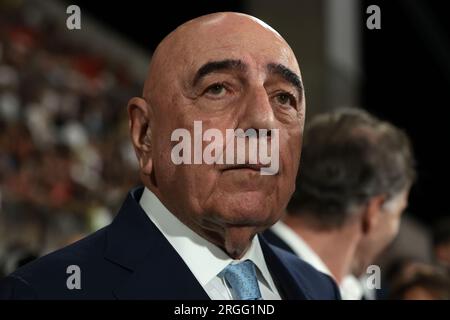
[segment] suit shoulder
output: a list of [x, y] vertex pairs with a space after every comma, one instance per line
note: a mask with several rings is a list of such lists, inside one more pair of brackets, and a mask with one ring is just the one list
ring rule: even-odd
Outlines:
[[103, 228], [86, 237], [67, 246], [52, 252], [31, 262], [15, 271], [12, 275], [18, 275], [25, 278], [32, 271], [43, 268], [47, 269], [56, 264], [68, 262], [74, 263], [79, 262], [81, 263], [99, 255], [104, 248], [105, 236], [105, 232], [106, 228]]
[[37, 295], [35, 291], [28, 282], [19, 276], [12, 275], [0, 280], [0, 300], [10, 300], [14, 299], [31, 300], [37, 299]]
[[90, 268], [94, 265], [98, 264], [99, 259], [102, 259], [106, 236], [106, 227], [72, 244], [41, 257], [19, 268], [0, 282], [0, 299], [17, 299], [31, 299], [36, 298], [40, 288], [50, 287], [56, 283], [60, 286], [66, 285], [67, 271], [69, 266], [74, 265], [78, 266], [81, 270]]
[[340, 299], [340, 295], [339, 290], [334, 280], [329, 276], [319, 271], [309, 264], [297, 256], [281, 248], [271, 245], [271, 247], [287, 266], [296, 280], [303, 285], [303, 289], [307, 292], [311, 299], [326, 300], [331, 300]]

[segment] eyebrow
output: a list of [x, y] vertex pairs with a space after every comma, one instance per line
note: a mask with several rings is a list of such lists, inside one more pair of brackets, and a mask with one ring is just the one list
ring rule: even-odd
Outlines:
[[294, 72], [287, 67], [281, 64], [279, 64], [271, 63], [267, 65], [267, 68], [270, 73], [279, 75], [286, 81], [293, 85], [297, 90], [299, 94], [300, 99], [301, 98], [303, 94], [303, 85], [301, 80], [299, 76]]
[[245, 71], [247, 67], [241, 60], [225, 59], [227, 60], [214, 61], [208, 62], [198, 69], [194, 78], [193, 83], [194, 86], [204, 77], [209, 74], [217, 71], [228, 70], [234, 70]]
[[[240, 60], [228, 59], [217, 61], [212, 61], [205, 64], [198, 69], [194, 78], [193, 83], [194, 86], [204, 77], [209, 74], [217, 71], [226, 70], [235, 70], [244, 71], [247, 69], [247, 65]], [[303, 85], [301, 80], [299, 76], [294, 72], [287, 67], [282, 64], [270, 63], [267, 66], [267, 70], [272, 74], [276, 74], [282, 77], [286, 81], [292, 85], [297, 89], [300, 99], [303, 94]]]

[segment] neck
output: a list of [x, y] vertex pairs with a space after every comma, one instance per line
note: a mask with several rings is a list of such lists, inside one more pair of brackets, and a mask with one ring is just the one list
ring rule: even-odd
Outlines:
[[174, 201], [168, 199], [160, 192], [158, 188], [147, 180], [146, 186], [170, 212], [173, 215], [182, 223], [198, 235], [208, 241], [215, 245], [225, 252], [230, 257], [237, 260], [241, 259], [250, 247], [254, 237], [259, 232], [267, 227], [258, 226], [224, 225], [221, 221], [217, 221], [213, 219], [199, 219], [194, 215], [187, 215], [182, 213], [188, 211], [173, 206]]
[[223, 229], [222, 232], [218, 232], [205, 229], [199, 226], [191, 226], [191, 229], [207, 240], [213, 243], [227, 253], [227, 255], [234, 259], [238, 260], [242, 258], [251, 246], [253, 239], [256, 235], [255, 228], [251, 227], [228, 227]]
[[332, 229], [320, 230], [315, 228], [309, 227], [308, 223], [299, 217], [287, 215], [283, 221], [297, 234], [301, 237], [322, 260], [330, 271], [337, 282], [341, 283], [343, 279], [346, 275], [350, 274], [358, 240], [359, 235], [357, 231], [355, 223], [350, 223], [338, 229]]

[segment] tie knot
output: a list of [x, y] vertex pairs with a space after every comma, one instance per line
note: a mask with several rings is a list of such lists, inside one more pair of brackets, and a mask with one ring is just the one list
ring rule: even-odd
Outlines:
[[238, 300], [257, 300], [261, 299], [261, 295], [257, 279], [255, 266], [253, 262], [249, 260], [246, 260], [242, 262], [237, 264], [229, 264], [221, 273], [227, 282], [230, 287], [233, 297]]

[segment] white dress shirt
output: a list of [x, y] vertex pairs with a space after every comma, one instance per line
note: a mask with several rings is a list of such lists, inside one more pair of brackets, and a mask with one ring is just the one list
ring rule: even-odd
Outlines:
[[234, 260], [218, 247], [193, 231], [172, 214], [151, 191], [145, 188], [140, 201], [141, 206], [151, 220], [181, 257], [195, 277], [212, 300], [234, 300], [225, 280], [217, 275], [229, 264], [236, 263], [249, 259], [255, 264], [258, 282], [263, 300], [277, 300], [281, 299], [273, 280], [267, 267], [261, 247], [257, 235], [253, 239], [251, 245], [244, 255], [240, 260]]
[[[320, 257], [314, 251], [299, 235], [283, 222], [280, 221], [271, 227], [271, 231], [273, 232], [289, 246], [293, 250], [296, 255], [311, 265], [317, 270], [334, 278], [329, 269]], [[341, 298], [344, 300], [360, 300], [363, 295], [363, 289], [360, 281], [352, 275], [345, 276], [340, 285]]]

